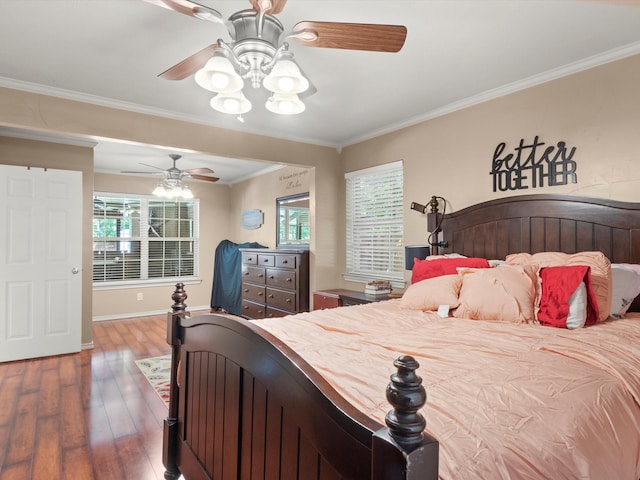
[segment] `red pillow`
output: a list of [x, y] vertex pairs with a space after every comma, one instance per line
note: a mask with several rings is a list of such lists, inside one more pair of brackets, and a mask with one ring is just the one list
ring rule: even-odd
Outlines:
[[490, 266], [487, 260], [482, 258], [459, 258], [446, 258], [434, 260], [424, 260], [414, 259], [414, 264], [411, 281], [412, 284], [422, 280], [439, 276], [457, 274], [457, 268], [461, 267], [470, 268], [489, 268]]
[[578, 266], [563, 266], [542, 268], [539, 273], [542, 285], [542, 289], [537, 317], [539, 322], [544, 325], [560, 328], [567, 328], [567, 318], [569, 314], [569, 299], [583, 281], [586, 285], [587, 298], [585, 327], [598, 322], [599, 312], [598, 304], [591, 283], [591, 270], [589, 266]]

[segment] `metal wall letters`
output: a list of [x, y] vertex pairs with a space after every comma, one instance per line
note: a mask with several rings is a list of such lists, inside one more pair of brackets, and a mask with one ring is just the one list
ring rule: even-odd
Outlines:
[[525, 140], [521, 139], [518, 147], [514, 149], [515, 153], [509, 153], [505, 155], [506, 143], [499, 143], [494, 152], [492, 163], [493, 191], [504, 191], [543, 187], [545, 183], [549, 186], [565, 185], [569, 183], [577, 183], [576, 162], [572, 159], [577, 147], [567, 147], [564, 141], [560, 141], [555, 145], [541, 149], [544, 144], [536, 135], [532, 144], [525, 145]]

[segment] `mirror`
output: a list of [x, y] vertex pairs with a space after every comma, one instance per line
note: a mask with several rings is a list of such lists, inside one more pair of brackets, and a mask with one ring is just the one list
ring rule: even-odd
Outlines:
[[294, 247], [309, 248], [310, 236], [309, 192], [306, 193], [282, 197], [276, 199], [276, 213], [277, 217], [276, 234], [276, 248]]

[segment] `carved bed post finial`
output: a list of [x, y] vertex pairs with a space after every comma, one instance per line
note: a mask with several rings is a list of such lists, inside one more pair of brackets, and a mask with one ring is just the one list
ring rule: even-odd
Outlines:
[[430, 208], [430, 212], [433, 213], [438, 213], [438, 207], [439, 205], [438, 200], [436, 196], [432, 196], [430, 201], [429, 201], [428, 205]]
[[171, 297], [175, 301], [171, 308], [174, 314], [182, 313], [186, 311], [187, 306], [184, 302], [188, 296], [184, 288], [184, 283], [176, 283], [175, 287], [176, 287], [174, 292]]
[[427, 397], [426, 392], [422, 384], [422, 379], [416, 374], [416, 370], [419, 366], [418, 362], [411, 356], [402, 356], [395, 360], [394, 365], [398, 372], [391, 375], [391, 382], [387, 385], [386, 396], [393, 408], [386, 416], [385, 420], [391, 435], [398, 443], [408, 445], [418, 443], [422, 440], [426, 422], [423, 416], [419, 413], [419, 409], [425, 405]]
[[372, 447], [372, 480], [438, 480], [439, 450], [438, 441], [427, 432], [423, 432], [427, 423], [418, 410], [425, 405], [427, 396], [420, 377], [416, 373], [419, 363], [412, 356], [401, 356], [393, 362], [398, 371], [390, 376], [391, 380], [386, 391], [387, 400], [394, 407], [385, 418], [386, 427], [374, 433]]

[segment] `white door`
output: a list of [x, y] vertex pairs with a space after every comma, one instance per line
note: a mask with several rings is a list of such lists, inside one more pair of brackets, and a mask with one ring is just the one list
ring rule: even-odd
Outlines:
[[82, 201], [82, 172], [0, 165], [0, 362], [75, 352], [81, 350], [81, 313]]

